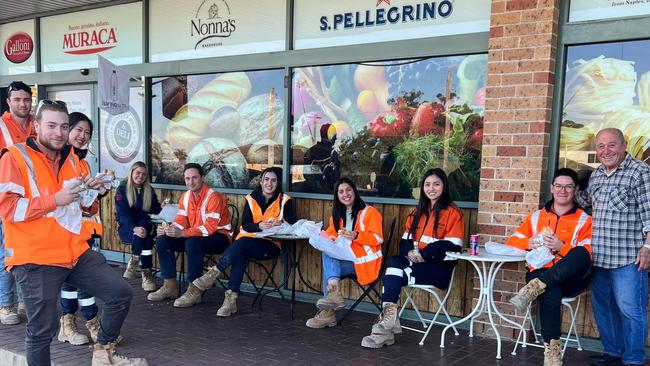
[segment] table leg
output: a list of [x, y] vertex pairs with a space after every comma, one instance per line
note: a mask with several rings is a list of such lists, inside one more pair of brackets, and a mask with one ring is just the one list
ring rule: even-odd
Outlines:
[[295, 292], [296, 286], [296, 273], [298, 265], [297, 260], [297, 251], [296, 242], [293, 242], [291, 246], [292, 248], [292, 267], [290, 273], [292, 276], [291, 303], [291, 318], [293, 321], [294, 317]]
[[503, 263], [491, 262], [490, 269], [488, 275], [486, 292], [488, 297], [487, 302], [488, 317], [492, 328], [495, 334], [496, 339], [497, 343], [497, 350], [496, 359], [501, 359], [501, 339], [500, 334], [494, 320], [492, 312], [493, 308], [497, 312], [493, 297], [493, 286], [497, 271]]

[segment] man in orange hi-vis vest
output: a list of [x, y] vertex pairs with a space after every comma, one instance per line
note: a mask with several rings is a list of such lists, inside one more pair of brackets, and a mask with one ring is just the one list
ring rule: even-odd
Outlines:
[[[96, 189], [105, 182], [82, 176], [79, 157], [67, 146], [69, 130], [67, 109], [64, 102], [44, 100], [37, 107], [35, 126], [37, 137], [3, 149], [0, 161], [0, 214], [4, 223], [6, 239], [5, 265], [14, 275], [22, 291], [28, 320], [26, 330], [26, 355], [29, 366], [50, 365], [50, 344], [58, 329], [59, 324], [57, 307], [58, 297], [62, 284], [66, 282], [102, 300], [104, 305], [97, 342], [93, 347], [92, 366], [117, 365], [148, 365], [145, 359], [128, 359], [114, 353], [114, 342], [119, 335], [122, 324], [128, 312], [132, 296], [132, 289], [119, 273], [110, 267], [100, 253], [90, 250], [86, 242], [92, 235], [85, 226], [75, 226], [64, 221], [68, 216], [61, 215], [59, 210], [80, 209], [80, 193], [85, 189]], [[99, 208], [95, 203], [91, 211]]]
[[[0, 150], [17, 143], [25, 142], [26, 138], [35, 135], [33, 127], [33, 118], [31, 114], [32, 98], [31, 88], [27, 85], [20, 81], [14, 81], [9, 85], [7, 90], [8, 94], [7, 102], [10, 110], [6, 112], [0, 117]], [[15, 281], [12, 274], [4, 270], [4, 246], [2, 221], [0, 219], [0, 323], [7, 325], [19, 324], [20, 320], [17, 309], [14, 307], [15, 303]]]

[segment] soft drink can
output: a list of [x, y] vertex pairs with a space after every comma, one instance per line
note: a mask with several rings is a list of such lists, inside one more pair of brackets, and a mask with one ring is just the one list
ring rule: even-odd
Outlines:
[[470, 255], [477, 256], [479, 255], [479, 236], [478, 234], [474, 234], [470, 236]]

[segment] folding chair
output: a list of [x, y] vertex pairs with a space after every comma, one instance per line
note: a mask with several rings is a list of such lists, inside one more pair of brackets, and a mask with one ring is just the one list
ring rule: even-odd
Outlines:
[[[532, 319], [531, 308], [532, 303], [527, 309], [527, 310], [521, 325], [521, 330], [515, 343], [515, 346], [511, 354], [516, 356], [516, 351], [519, 344], [521, 344], [523, 348], [527, 347], [528, 345], [542, 348], [544, 347], [541, 337], [541, 333], [538, 332]], [[562, 298], [561, 302], [563, 306], [568, 308], [571, 321], [569, 329], [566, 335], [560, 339], [564, 341], [562, 353], [563, 356], [570, 341], [577, 344], [577, 351], [583, 351], [577, 332], [576, 319], [577, 312], [580, 306], [581, 299], [585, 292], [583, 292], [575, 296]], [[528, 342], [525, 328], [527, 321], [531, 328], [535, 339], [534, 343]]]
[[[280, 285], [276, 283], [273, 277], [273, 273], [278, 263], [278, 259], [285, 253], [283, 249], [282, 252], [275, 258], [266, 261], [271, 261], [271, 265], [270, 269], [266, 267], [262, 261], [253, 259], [249, 260], [247, 266], [252, 263], [261, 268], [265, 275], [264, 283], [260, 286], [256, 285], [247, 268], [245, 274], [257, 293], [251, 305], [253, 309], [258, 300], [260, 301], [260, 310], [262, 307], [262, 297], [272, 292], [277, 292], [284, 301], [286, 299], [280, 289]], [[272, 288], [266, 290], [266, 287], [271, 287], [272, 284]]]
[[370, 294], [374, 294], [377, 298], [381, 299], [381, 294], [377, 291], [376, 286], [383, 277], [386, 267], [387, 258], [390, 253], [391, 245], [396, 223], [396, 218], [394, 218], [391, 223], [388, 238], [382, 242], [382, 264], [377, 278], [371, 283], [367, 285], [361, 285], [354, 274], [342, 277], [341, 280], [346, 279], [352, 279], [361, 289], [363, 291], [361, 295], [345, 313], [343, 317], [337, 322], [337, 325], [341, 325], [344, 319], [366, 298], [370, 299], [373, 305], [378, 309], [379, 313], [383, 311], [380, 299], [378, 303]]
[[[450, 295], [453, 284], [456, 267], [454, 267], [449, 285], [446, 291], [444, 291], [444, 298], [441, 300], [435, 286], [414, 284], [406, 286], [404, 290], [406, 298], [401, 308], [398, 316], [401, 317], [406, 307], [409, 303], [412, 304], [414, 310], [424, 330], [419, 329], [402, 325], [402, 329], [409, 330], [423, 334], [423, 336], [419, 343], [420, 346], [424, 345], [425, 340], [429, 334], [434, 324], [443, 325], [448, 325], [452, 323], [452, 321], [445, 307], [446, 302]], [[430, 297], [438, 303], [438, 309], [435, 313], [432, 318], [428, 319], [420, 312], [412, 296], [415, 289], [418, 289], [427, 292], [433, 296]], [[446, 322], [436, 320], [442, 310], [448, 322]], [[456, 336], [459, 334], [455, 326], [452, 326]]]
[[[233, 238], [237, 236], [239, 225], [239, 220], [240, 216], [238, 208], [233, 204], [229, 203], [228, 208], [230, 212], [231, 224], [233, 228]], [[206, 270], [217, 264], [216, 256], [220, 254], [215, 253], [206, 255], [204, 260], [203, 267]], [[222, 279], [218, 278], [217, 281], [224, 290], [228, 290], [226, 286], [222, 281]], [[225, 273], [223, 274], [228, 280], [228, 277]]]

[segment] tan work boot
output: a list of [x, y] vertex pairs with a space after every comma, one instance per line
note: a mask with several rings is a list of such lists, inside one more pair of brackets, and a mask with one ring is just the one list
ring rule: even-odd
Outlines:
[[236, 301], [239, 294], [230, 290], [226, 290], [225, 295], [224, 302], [217, 312], [217, 316], [222, 317], [228, 317], [233, 314], [237, 313], [237, 308]]
[[20, 319], [16, 310], [12, 307], [4, 306], [5, 307], [0, 307], [0, 323], [6, 325], [15, 325], [20, 323]]
[[141, 257], [136, 255], [132, 255], [129, 260], [127, 264], [126, 268], [123, 274], [123, 277], [127, 279], [135, 279], [137, 276], [137, 269], [139, 262], [140, 258]]
[[306, 325], [307, 327], [317, 329], [336, 326], [337, 322], [335, 314], [335, 310], [331, 309], [326, 309], [322, 310], [318, 310], [314, 317], [307, 320]]
[[540, 295], [545, 291], [546, 284], [537, 278], [535, 278], [522, 288], [519, 290], [518, 294], [511, 298], [509, 301], [520, 313], [525, 313], [529, 305]]
[[74, 314], [64, 314], [60, 319], [60, 327], [58, 335], [58, 340], [61, 342], [68, 342], [72, 345], [83, 345], [89, 343], [89, 339], [86, 335], [82, 334], [77, 331], [76, 318]]
[[132, 358], [130, 359], [124, 356], [118, 355], [115, 351], [115, 347], [113, 344], [105, 345], [96, 344], [92, 346], [93, 356], [91, 366], [148, 366], [148, 362], [143, 358]]
[[192, 283], [200, 290], [205, 291], [213, 287], [216, 280], [221, 274], [221, 273], [216, 266], [212, 266], [204, 275], [199, 278], [195, 279]]
[[322, 310], [329, 309], [337, 310], [341, 309], [345, 307], [345, 303], [343, 298], [341, 294], [338, 282], [332, 282], [327, 285], [328, 289], [328, 293], [326, 297], [319, 299], [316, 304], [317, 308]]
[[98, 332], [100, 328], [100, 323], [98, 315], [95, 316], [95, 317], [87, 321], [86, 321], [85, 325], [89, 332], [92, 340], [95, 344], [97, 342]]
[[165, 279], [163, 285], [156, 291], [148, 294], [147, 299], [150, 301], [162, 301], [168, 299], [176, 299], [179, 295], [179, 291], [177, 285], [176, 279], [172, 278], [173, 279]]
[[190, 283], [185, 293], [180, 297], [174, 301], [173, 306], [179, 308], [184, 308], [193, 306], [202, 302], [202, 291], [194, 285]]
[[362, 339], [361, 346], [368, 348], [380, 348], [385, 345], [389, 346], [395, 343], [393, 329], [399, 328], [399, 332], [401, 332], [401, 327], [399, 324], [397, 313], [397, 305], [394, 303], [385, 302], [383, 305], [383, 311], [380, 315], [377, 323], [373, 325], [371, 335], [366, 336]]
[[544, 348], [544, 361], [543, 366], [560, 366], [562, 363], [562, 341], [558, 339], [552, 339], [549, 344], [545, 343]]
[[142, 282], [142, 288], [144, 291], [151, 292], [156, 290], [156, 286], [153, 274], [150, 269], [143, 269], [141, 270]]

